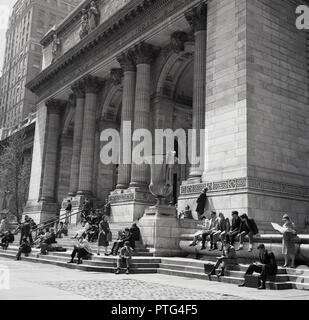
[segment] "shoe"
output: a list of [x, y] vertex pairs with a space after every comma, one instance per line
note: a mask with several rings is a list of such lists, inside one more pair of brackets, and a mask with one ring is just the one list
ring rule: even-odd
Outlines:
[[258, 287], [258, 290], [265, 290], [266, 288], [266, 286], [264, 285], [262, 285]]
[[130, 270], [128, 268], [126, 271], [127, 276], [128, 275], [130, 274]]
[[241, 283], [243, 284], [239, 284], [238, 287], [245, 287], [245, 283]]
[[120, 270], [118, 268], [115, 274], [118, 275], [120, 274]]
[[97, 256], [100, 256], [100, 253], [97, 253]]
[[82, 260], [78, 260], [77, 264], [79, 265], [83, 263]]
[[74, 262], [74, 260], [71, 260], [66, 263], [70, 264], [73, 264]]

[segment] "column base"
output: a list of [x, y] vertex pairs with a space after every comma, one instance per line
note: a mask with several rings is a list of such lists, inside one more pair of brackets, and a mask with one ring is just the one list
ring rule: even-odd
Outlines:
[[143, 216], [145, 211], [149, 206], [153, 205], [157, 202], [150, 193], [145, 190], [140, 189], [136, 188], [130, 188], [126, 190], [116, 190], [112, 192], [109, 198], [111, 205], [111, 222], [116, 223], [132, 223], [137, 221]]
[[180, 249], [180, 237], [182, 234], [195, 233], [197, 228], [197, 221], [191, 220], [181, 220], [177, 219], [175, 209], [166, 206], [160, 207], [151, 207], [146, 210], [145, 214], [139, 222], [139, 227], [141, 231], [142, 242], [150, 251], [156, 257], [167, 257], [184, 256], [187, 254]]
[[36, 201], [28, 201], [23, 213], [23, 220], [26, 215], [33, 219], [36, 224], [40, 224], [55, 218], [57, 218], [57, 217], [59, 210], [58, 204], [56, 203], [49, 202], [45, 200], [42, 200], [38, 202]]

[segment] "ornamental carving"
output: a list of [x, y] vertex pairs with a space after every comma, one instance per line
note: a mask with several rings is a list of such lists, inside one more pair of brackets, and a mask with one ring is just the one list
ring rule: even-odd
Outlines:
[[190, 11], [185, 14], [185, 16], [188, 22], [194, 31], [194, 32], [206, 30], [207, 26], [207, 4], [203, 3], [196, 7], [195, 7]]
[[117, 60], [124, 72], [129, 71], [136, 71], [136, 62], [133, 50], [128, 50], [128, 51], [123, 53], [117, 57]]
[[82, 79], [85, 85], [85, 89], [86, 93], [92, 93], [97, 94], [102, 88], [105, 82], [104, 80], [97, 77], [91, 76], [92, 75], [88, 75], [83, 78]]
[[57, 34], [55, 34], [53, 35], [52, 48], [52, 64], [55, 61], [60, 54], [61, 52], [61, 41], [58, 37]]
[[71, 89], [75, 95], [77, 99], [84, 99], [85, 97], [85, 85], [84, 81], [80, 80], [76, 82], [71, 86]]
[[123, 70], [119, 68], [112, 69], [110, 73], [110, 78], [112, 83], [116, 86], [120, 85], [122, 80], [123, 74]]
[[79, 36], [80, 34], [80, 39], [81, 39], [85, 38], [88, 34], [90, 29], [89, 18], [88, 11], [87, 13], [86, 9], [82, 9], [82, 15], [80, 25], [81, 23], [80, 29]]
[[89, 12], [88, 10], [89, 24], [89, 31], [91, 31], [95, 29], [99, 24], [100, 20], [100, 12], [97, 5], [96, 1], [92, 1], [90, 5]]
[[47, 113], [50, 114], [60, 114], [62, 109], [67, 105], [67, 102], [63, 100], [57, 99], [51, 98], [53, 99], [50, 99], [45, 103], [47, 108]]
[[135, 46], [134, 47], [133, 51], [136, 59], [136, 63], [139, 64], [152, 64], [159, 54], [161, 49], [150, 44], [145, 42], [142, 42]]
[[171, 36], [171, 49], [177, 54], [183, 51], [184, 51], [185, 43], [186, 42], [188, 41], [188, 36], [185, 32], [179, 31], [175, 31]]

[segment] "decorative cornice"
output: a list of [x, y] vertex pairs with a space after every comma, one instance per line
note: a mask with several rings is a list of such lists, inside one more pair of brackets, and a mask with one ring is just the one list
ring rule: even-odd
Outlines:
[[[71, 81], [82, 72], [88, 70], [93, 63], [101, 60], [107, 55], [104, 48], [109, 47], [113, 47], [112, 51], [116, 51], [120, 49], [118, 46], [119, 39], [127, 34], [129, 30], [132, 34], [132, 37], [120, 42], [119, 46], [124, 46], [134, 40], [140, 35], [150, 29], [156, 24], [161, 22], [171, 15], [188, 6], [187, 0], [177, 0], [177, 3], [173, 0], [133, 0], [107, 20], [97, 27], [95, 31], [91, 33], [63, 55], [58, 58], [56, 62], [50, 65], [26, 85], [27, 88], [39, 96], [43, 90], [47, 96], [51, 94], [50, 86], [50, 82], [58, 83], [57, 89], [60, 83], [54, 80], [60, 72], [66, 72], [67, 77], [63, 78], [62, 84], [65, 79], [71, 79], [65, 81]], [[94, 58], [89, 60], [90, 52], [99, 46], [100, 50], [96, 50]], [[136, 25], [136, 21], [143, 23], [142, 27]], [[80, 61], [89, 61], [81, 66]], [[78, 67], [72, 67], [78, 61]], [[107, 54], [109, 55], [111, 54], [111, 48]]]
[[202, 3], [195, 7], [190, 11], [185, 14], [185, 16], [188, 22], [194, 31], [195, 32], [202, 31], [206, 30], [207, 26], [207, 7], [206, 3]]
[[110, 78], [112, 83], [116, 86], [120, 85], [122, 80], [123, 74], [123, 70], [119, 68], [115, 68], [110, 71]]
[[214, 182], [210, 182], [198, 184], [193, 184], [185, 185], [181, 186], [180, 194], [183, 195], [197, 194], [201, 193], [203, 189], [207, 187], [209, 194], [219, 192], [237, 191], [254, 192], [269, 192], [278, 194], [282, 196], [300, 197], [305, 198], [309, 200], [309, 186], [305, 186], [295, 185], [263, 179], [251, 177], [243, 178], [232, 179]]

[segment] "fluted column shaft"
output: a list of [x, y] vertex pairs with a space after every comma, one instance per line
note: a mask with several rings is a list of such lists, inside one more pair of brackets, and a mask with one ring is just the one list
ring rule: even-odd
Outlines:
[[[193, 9], [191, 13], [187, 14], [186, 18], [193, 28], [195, 36], [194, 68], [193, 93], [193, 122], [192, 126], [196, 131], [196, 146], [193, 143], [191, 153], [193, 163], [197, 163], [197, 157], [200, 157], [202, 162], [204, 159], [203, 151], [200, 147], [201, 141], [200, 130], [205, 130], [205, 120], [206, 78], [206, 59], [207, 37], [207, 6], [203, 4]], [[203, 164], [192, 164], [190, 171], [190, 178], [201, 178], [203, 173]]]
[[59, 139], [59, 133], [60, 115], [61, 109], [64, 105], [65, 101], [53, 99], [46, 102], [47, 110], [47, 127], [46, 148], [44, 162], [44, 173], [42, 186], [41, 199], [42, 201], [53, 202], [55, 201], [56, 171], [57, 173], [57, 162]]
[[78, 195], [92, 196], [92, 185], [94, 156], [95, 144], [96, 122], [97, 95], [99, 91], [101, 86], [99, 80], [93, 77], [89, 76], [84, 79], [85, 83], [85, 97], [84, 118], [83, 127], [82, 144], [80, 160], [79, 187]]
[[132, 152], [129, 144], [123, 142], [123, 137], [128, 137], [129, 142], [132, 138], [128, 136], [129, 132], [127, 132], [123, 122], [129, 122], [133, 125], [134, 120], [135, 90], [136, 90], [136, 67], [130, 52], [127, 52], [118, 57], [118, 61], [122, 68], [124, 73], [123, 84], [122, 111], [121, 118], [121, 155], [120, 159], [121, 159], [118, 170], [117, 189], [124, 189], [128, 188], [131, 181], [131, 168]]
[[69, 196], [75, 196], [79, 189], [79, 184], [80, 162], [82, 145], [83, 125], [84, 112], [85, 98], [85, 91], [82, 81], [73, 85], [72, 89], [76, 96], [76, 106], [74, 120], [74, 128], [73, 149], [71, 167], [70, 181]]
[[[136, 84], [135, 103], [134, 126], [134, 130], [141, 129], [148, 129], [149, 131], [150, 125], [149, 121], [150, 117], [150, 104], [151, 100], [150, 98], [151, 76], [151, 64], [156, 57], [159, 51], [152, 46], [146, 43], [141, 43], [135, 47], [135, 51], [137, 67]], [[149, 184], [150, 174], [149, 169], [150, 169], [148, 164], [142, 164], [138, 165], [133, 162], [132, 165], [131, 176], [131, 180], [130, 187], [145, 187]]]

